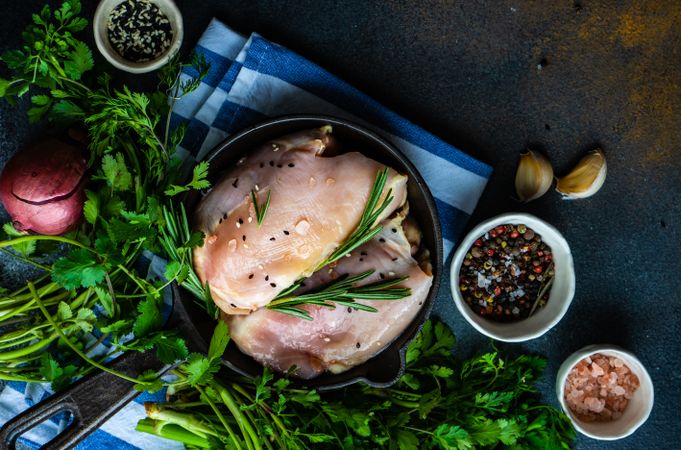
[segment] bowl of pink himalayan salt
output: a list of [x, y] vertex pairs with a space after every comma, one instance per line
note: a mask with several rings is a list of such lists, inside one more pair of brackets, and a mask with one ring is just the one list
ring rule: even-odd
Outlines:
[[570, 418], [578, 431], [591, 438], [603, 440], [617, 440], [630, 435], [647, 420], [653, 407], [654, 395], [652, 380], [642, 363], [630, 352], [616, 346], [608, 345], [590, 345], [574, 353], [564, 361], [558, 371], [556, 383], [556, 393], [563, 409]]

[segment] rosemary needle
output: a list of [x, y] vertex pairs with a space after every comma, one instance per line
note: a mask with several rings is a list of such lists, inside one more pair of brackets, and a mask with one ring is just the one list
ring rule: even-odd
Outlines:
[[251, 196], [253, 203], [255, 211], [258, 227], [260, 227], [263, 222], [268, 209], [270, 204], [271, 196], [271, 191], [268, 191], [267, 196], [265, 202], [262, 206], [258, 205], [256, 193], [254, 190], [251, 190]]

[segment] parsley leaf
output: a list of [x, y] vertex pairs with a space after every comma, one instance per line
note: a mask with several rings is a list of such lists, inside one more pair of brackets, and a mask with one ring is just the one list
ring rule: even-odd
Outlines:
[[107, 272], [107, 266], [97, 261], [96, 255], [85, 249], [77, 249], [70, 252], [68, 255], [57, 260], [53, 266], [52, 273], [52, 279], [66, 289], [71, 290], [81, 287], [92, 287], [102, 282]]
[[156, 297], [150, 296], [138, 304], [137, 309], [139, 314], [136, 319], [133, 328], [133, 332], [136, 336], [141, 337], [146, 335], [161, 328], [163, 323], [160, 308], [160, 300]]
[[102, 159], [102, 169], [104, 176], [104, 178], [113, 191], [126, 191], [132, 188], [132, 177], [126, 166], [123, 154], [116, 152], [115, 157], [111, 155], [105, 155]]
[[205, 384], [213, 378], [213, 374], [219, 370], [220, 366], [219, 360], [207, 358], [198, 353], [191, 353], [184, 366], [187, 373], [187, 381], [192, 385], [198, 385]]
[[193, 189], [198, 190], [210, 188], [210, 183], [207, 179], [209, 167], [209, 163], [206, 161], [201, 161], [193, 169], [192, 179], [188, 184], [183, 186], [171, 185], [166, 189], [165, 194], [169, 196], [173, 196]]
[[[34, 253], [36, 249], [36, 241], [27, 241], [27, 242], [16, 244], [12, 246], [15, 251], [21, 255], [28, 257]], [[18, 231], [12, 224], [8, 222], [3, 225], [3, 229], [8, 239], [17, 238], [22, 237], [27, 235], [27, 233]]]

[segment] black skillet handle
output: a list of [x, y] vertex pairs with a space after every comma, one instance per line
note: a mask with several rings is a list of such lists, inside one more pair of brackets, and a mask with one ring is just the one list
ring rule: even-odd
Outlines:
[[[15, 450], [18, 437], [58, 413], [66, 411], [72, 415], [73, 421], [68, 427], [41, 448], [51, 450], [72, 448], [106, 421], [140, 393], [134, 389], [133, 383], [103, 371], [98, 371], [79, 380], [66, 390], [52, 396], [28, 409], [5, 424], [0, 430], [0, 449], [5, 450]], [[116, 359], [109, 367], [117, 371], [133, 377], [146, 370], [163, 371], [169, 367], [158, 361], [152, 353], [129, 352]]]

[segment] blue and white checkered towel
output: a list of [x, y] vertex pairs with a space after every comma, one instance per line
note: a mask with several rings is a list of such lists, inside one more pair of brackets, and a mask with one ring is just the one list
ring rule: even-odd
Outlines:
[[[435, 197], [443, 228], [445, 255], [449, 253], [475, 207], [491, 173], [490, 167], [472, 158], [387, 109], [371, 98], [302, 57], [255, 34], [247, 38], [236, 33], [218, 21], [213, 20], [198, 43], [197, 49], [211, 64], [210, 72], [197, 91], [179, 101], [174, 109], [173, 124], [189, 119], [186, 137], [180, 150], [186, 158], [201, 159], [218, 143], [234, 132], [274, 116], [306, 113], [330, 115], [355, 121], [381, 134], [407, 155], [424, 177]], [[144, 416], [142, 404], [145, 400], [159, 399], [159, 395], [143, 394], [106, 423], [76, 448], [81, 449], [174, 449], [182, 446], [134, 431], [137, 421]], [[0, 422], [4, 423], [32, 403], [49, 395], [44, 386], [10, 382], [0, 394]], [[21, 441], [34, 449], [58, 433], [60, 423], [48, 423], [26, 435]], [[189, 69], [185, 77], [193, 75]]]

